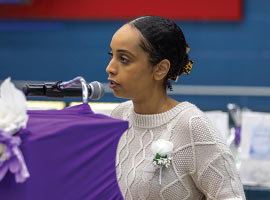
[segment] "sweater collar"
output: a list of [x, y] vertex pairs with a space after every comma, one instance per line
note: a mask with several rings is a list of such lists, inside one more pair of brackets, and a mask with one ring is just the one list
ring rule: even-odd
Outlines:
[[138, 114], [134, 112], [134, 108], [132, 103], [132, 107], [130, 115], [130, 121], [132, 124], [134, 126], [142, 128], [152, 128], [160, 126], [167, 123], [188, 107], [190, 107], [192, 104], [188, 102], [181, 102], [171, 109], [165, 112], [157, 114]]

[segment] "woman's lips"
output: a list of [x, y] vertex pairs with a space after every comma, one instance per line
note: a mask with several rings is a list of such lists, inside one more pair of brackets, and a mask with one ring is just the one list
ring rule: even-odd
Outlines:
[[118, 86], [119, 84], [116, 82], [112, 80], [109, 80], [109, 87], [113, 89], [114, 88]]

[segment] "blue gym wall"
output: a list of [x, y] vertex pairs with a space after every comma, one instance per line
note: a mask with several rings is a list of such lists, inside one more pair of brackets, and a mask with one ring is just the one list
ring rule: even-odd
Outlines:
[[[9, 20], [0, 20], [0, 80], [10, 77], [14, 80], [39, 80], [46, 81], [69, 80], [79, 75], [84, 77], [89, 82], [94, 81], [107, 82], [106, 66], [109, 61], [109, 46], [112, 35], [125, 21], [71, 21]], [[237, 22], [191, 22], [177, 21], [183, 30], [191, 48], [190, 54], [195, 63], [190, 75], [181, 77], [177, 84], [181, 85], [214, 85], [237, 86], [270, 86], [270, 68], [269, 64], [270, 58], [270, 0], [245, 0], [243, 21]], [[187, 95], [183, 96], [173, 96], [180, 101], [188, 100], [196, 104], [201, 108], [206, 110], [219, 109], [226, 110], [226, 103], [236, 103], [243, 107], [247, 107], [259, 111], [270, 111], [269, 97], [227, 96], [198, 96]], [[115, 98], [112, 94], [107, 94], [100, 100], [110, 102], [119, 102], [124, 100]]]

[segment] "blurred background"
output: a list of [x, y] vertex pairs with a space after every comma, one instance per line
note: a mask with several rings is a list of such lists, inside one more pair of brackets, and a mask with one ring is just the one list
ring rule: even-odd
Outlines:
[[[225, 111], [227, 103], [236, 103], [240, 106], [259, 111], [270, 111], [269, 97], [270, 93], [269, 63], [270, 57], [270, 2], [266, 0], [203, 0], [193, 0], [189, 1], [179, 0], [172, 0], [167, 2], [150, 0], [146, 1], [138, 0], [134, 2], [95, 0], [90, 1], [82, 0], [68, 2], [63, 0], [0, 0], [0, 81], [10, 76], [13, 81], [67, 81], [79, 75], [83, 77], [89, 82], [96, 80], [103, 83], [107, 83], [107, 76], [105, 69], [109, 61], [110, 41], [114, 33], [121, 25], [135, 16], [149, 14], [161, 15], [174, 19], [181, 27], [191, 48], [190, 54], [191, 58], [195, 62], [190, 76], [182, 76], [174, 88], [173, 97], [180, 101], [189, 100], [205, 110], [220, 109]], [[107, 92], [101, 100], [105, 102], [120, 102], [125, 100], [113, 97], [112, 93]], [[74, 99], [65, 99], [66, 102]], [[195, 86], [190, 88], [185, 86]]]
[[[235, 129], [241, 125], [240, 119], [248, 125], [251, 111], [264, 114], [258, 123], [269, 128], [255, 132], [245, 133], [254, 136], [260, 132], [263, 139], [256, 143], [257, 147], [264, 141], [264, 149], [257, 149], [261, 156], [256, 163], [269, 161], [262, 156], [270, 153], [270, 113], [270, 77], [270, 62], [270, 0], [176, 0], [158, 1], [148, 0], [127, 1], [119, 0], [112, 1], [98, 0], [79, 0], [75, 1], [53, 0], [0, 0], [0, 82], [9, 76], [20, 90], [25, 83], [35, 82], [68, 81], [79, 75], [85, 78], [87, 82], [98, 81], [106, 85], [106, 94], [97, 102], [102, 103], [101, 107], [93, 102], [93, 107], [103, 110], [105, 114], [109, 114], [110, 110], [125, 99], [115, 98], [108, 87], [105, 69], [109, 61], [110, 41], [115, 31], [132, 18], [141, 15], [159, 15], [173, 19], [182, 28], [191, 49], [190, 57], [194, 62], [193, 68], [189, 76], [182, 75], [177, 83], [173, 85], [173, 92], [168, 92], [171, 96], [179, 101], [190, 101], [206, 112], [219, 111], [228, 116], [221, 119], [228, 120], [228, 130], [225, 135], [235, 137]], [[268, 162], [265, 173], [268, 173], [266, 181], [258, 176], [253, 179], [249, 177], [246, 182], [252, 179], [252, 184], [246, 184], [245, 188], [248, 199], [270, 199], [269, 190], [270, 174]], [[40, 104], [31, 101], [43, 100], [43, 108], [61, 108], [81, 102], [80, 98], [53, 99], [28, 97], [32, 107], [41, 109]], [[250, 112], [245, 116], [238, 115], [240, 111]], [[254, 173], [263, 169], [254, 169], [245, 173]], [[215, 119], [218, 115], [209, 116], [210, 118]], [[248, 132], [247, 128], [242, 128]]]

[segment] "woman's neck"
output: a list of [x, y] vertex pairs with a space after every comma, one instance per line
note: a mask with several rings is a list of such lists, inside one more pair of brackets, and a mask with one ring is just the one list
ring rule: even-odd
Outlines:
[[167, 94], [159, 96], [152, 95], [147, 98], [146, 98], [143, 100], [131, 100], [133, 101], [134, 109], [135, 113], [140, 114], [156, 114], [165, 112], [176, 106], [179, 102], [167, 96]]

